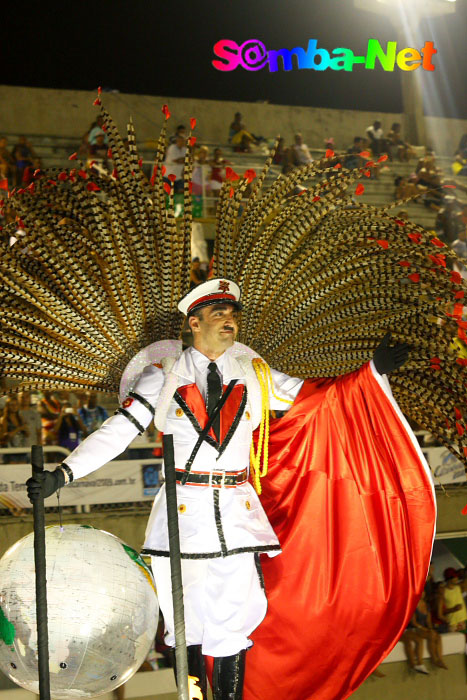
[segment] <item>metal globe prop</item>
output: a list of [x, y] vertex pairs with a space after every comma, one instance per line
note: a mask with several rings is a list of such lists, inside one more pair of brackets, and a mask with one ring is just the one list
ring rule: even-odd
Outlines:
[[[156, 635], [159, 608], [151, 573], [137, 552], [111, 534], [84, 525], [68, 525], [63, 528], [56, 526], [46, 528], [47, 586], [50, 682], [51, 697], [60, 699], [92, 697], [111, 691], [130, 678], [143, 662]], [[34, 557], [33, 546], [34, 535], [30, 534], [13, 545], [0, 560], [0, 668], [13, 682], [34, 693], [39, 693]]]

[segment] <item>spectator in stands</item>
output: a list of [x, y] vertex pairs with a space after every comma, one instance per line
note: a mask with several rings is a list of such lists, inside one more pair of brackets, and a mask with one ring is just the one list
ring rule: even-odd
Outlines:
[[417, 185], [416, 181], [412, 180], [412, 181], [402, 176], [396, 176], [394, 180], [395, 192], [395, 199], [404, 199], [415, 196], [423, 192], [425, 188]]
[[434, 151], [428, 148], [427, 149], [424, 157], [420, 158], [417, 164], [415, 172], [418, 177], [418, 183], [428, 188], [437, 187], [440, 185], [442, 170], [436, 166]]
[[195, 153], [194, 159], [192, 181], [192, 194], [197, 196], [200, 195], [207, 194], [209, 190], [208, 165], [208, 160], [209, 150], [207, 146], [200, 146]]
[[17, 143], [13, 148], [12, 155], [16, 165], [15, 182], [16, 187], [21, 185], [24, 171], [27, 166], [33, 165], [33, 161], [36, 157], [33, 148], [27, 140], [25, 136], [20, 136]]
[[183, 125], [178, 125], [174, 134], [170, 137], [169, 142], [171, 144], [176, 143], [178, 137], [184, 138], [183, 139], [185, 143], [187, 138], [186, 127]]
[[52, 444], [54, 437], [52, 433], [55, 425], [60, 415], [61, 409], [61, 403], [55, 395], [50, 391], [44, 391], [41, 399], [39, 403], [39, 412], [41, 416], [43, 436], [43, 443], [47, 445]]
[[452, 173], [456, 176], [463, 176], [461, 177], [467, 176], [467, 147], [463, 150], [456, 154], [455, 159], [451, 166]]
[[287, 147], [285, 145], [285, 139], [282, 137], [280, 137], [277, 146], [276, 150], [273, 157], [273, 163], [276, 165], [283, 165], [287, 160], [289, 156]]
[[88, 434], [92, 433], [100, 427], [108, 417], [108, 413], [106, 409], [98, 404], [97, 398], [97, 393], [89, 391], [86, 395], [86, 401], [81, 407], [76, 410], [83, 423]]
[[27, 427], [28, 431], [25, 444], [29, 447], [33, 445], [42, 445], [42, 421], [36, 405], [32, 405], [31, 400], [31, 393], [28, 391], [24, 391], [19, 393], [18, 397], [19, 401], [19, 414], [23, 424]]
[[401, 127], [400, 123], [393, 123], [391, 129], [387, 135], [387, 149], [390, 160], [394, 160], [396, 157], [400, 162], [408, 161], [413, 155], [413, 151], [408, 143], [404, 142], [401, 135]]
[[[105, 173], [109, 172], [108, 155], [108, 148], [104, 140], [105, 133], [103, 132], [96, 134], [95, 141], [89, 148], [89, 153], [88, 166], [98, 174], [103, 172]], [[91, 163], [93, 164], [91, 168]]]
[[454, 195], [447, 195], [443, 198], [441, 207], [438, 211], [435, 224], [435, 229], [444, 240], [450, 244], [456, 240], [465, 227], [462, 221], [462, 209], [460, 204]]
[[41, 159], [36, 157], [33, 160], [32, 164], [29, 165], [24, 169], [23, 174], [21, 186], [26, 188], [34, 179], [34, 172], [42, 170], [42, 164]]
[[234, 121], [230, 124], [228, 141], [233, 147], [234, 151], [241, 152], [251, 152], [251, 144], [257, 144], [258, 139], [246, 129], [242, 121], [242, 115], [238, 111], [234, 116]]
[[464, 227], [458, 231], [458, 237], [452, 242], [451, 247], [456, 253], [460, 258], [464, 259], [467, 265], [467, 229]]
[[409, 626], [403, 633], [400, 639], [402, 641], [407, 658], [409, 666], [413, 670], [421, 674], [430, 675], [428, 670], [423, 662], [423, 638], [417, 634], [413, 626]]
[[366, 129], [366, 134], [369, 140], [371, 150], [374, 156], [379, 156], [386, 151], [386, 141], [384, 138], [384, 133], [382, 128], [381, 121], [377, 120]]
[[7, 187], [1, 187], [1, 189], [12, 189], [16, 181], [16, 166], [15, 161], [12, 155], [8, 150], [7, 145], [7, 139], [4, 137], [0, 137], [0, 167], [2, 171], [3, 177], [7, 179], [8, 183]]
[[10, 182], [10, 167], [7, 161], [5, 161], [0, 155], [0, 190], [8, 191], [10, 188], [9, 180]]
[[360, 136], [355, 136], [353, 140], [353, 144], [349, 146], [346, 152], [348, 154], [345, 158], [344, 163], [345, 167], [349, 169], [354, 169], [363, 166], [365, 162], [363, 158], [357, 154], [361, 153], [364, 149], [363, 145], [364, 139]]
[[431, 662], [435, 665], [441, 668], [448, 669], [442, 657], [442, 643], [440, 634], [434, 629], [431, 616], [431, 612], [426, 600], [426, 593], [424, 590], [418, 604], [411, 622], [412, 626], [416, 634], [421, 640], [426, 639]]
[[[19, 403], [16, 396], [12, 396], [6, 399], [2, 417], [0, 421], [0, 444], [4, 447], [25, 447], [28, 435], [28, 429], [19, 412]], [[4, 455], [4, 463], [10, 463], [21, 462], [25, 459], [25, 455], [19, 454], [13, 455]]]
[[96, 120], [91, 126], [88, 133], [87, 140], [88, 145], [91, 146], [95, 145], [97, 142], [97, 135], [103, 135], [104, 144], [108, 145], [108, 139], [107, 135], [103, 129], [104, 121], [103, 116], [99, 115]]
[[52, 434], [54, 443], [71, 451], [77, 446], [88, 433], [84, 424], [81, 418], [69, 402], [63, 402], [59, 417], [51, 433]]
[[174, 193], [183, 193], [183, 167], [186, 151], [186, 141], [184, 137], [178, 135], [175, 142], [168, 147], [166, 153], [164, 163], [166, 170], [164, 180], [170, 184], [171, 182], [169, 175], [175, 175], [174, 186]]
[[214, 157], [210, 162], [211, 168], [211, 172], [209, 177], [210, 181], [210, 187], [213, 195], [218, 196], [225, 178], [225, 167], [231, 163], [223, 157], [222, 152], [220, 148], [216, 148], [214, 151]]
[[308, 146], [304, 143], [303, 138], [301, 133], [296, 133], [294, 139], [294, 144], [292, 148], [292, 154], [293, 162], [295, 166], [301, 166], [310, 164], [313, 160], [310, 152]]
[[190, 289], [207, 280], [206, 279], [202, 271], [199, 257], [194, 257], [192, 261], [190, 273]]
[[462, 632], [466, 630], [467, 616], [467, 610], [459, 583], [458, 573], [455, 569], [450, 567], [444, 571], [445, 585], [442, 590], [443, 595], [440, 597], [438, 617], [448, 623], [450, 632], [454, 632], [458, 631]]

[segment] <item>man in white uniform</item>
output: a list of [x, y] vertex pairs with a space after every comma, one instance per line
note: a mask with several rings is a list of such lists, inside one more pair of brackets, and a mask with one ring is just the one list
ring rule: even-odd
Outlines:
[[[59, 468], [28, 480], [28, 495], [32, 501], [41, 490], [46, 497], [71, 480], [85, 476], [117, 456], [154, 418], [164, 432], [173, 435], [176, 472], [186, 630], [190, 675], [205, 676], [203, 655], [214, 656], [214, 700], [241, 700], [246, 651], [251, 644], [249, 636], [265, 617], [267, 606], [259, 562], [259, 552], [274, 556], [280, 553], [280, 545], [255, 492], [248, 479], [252, 433], [260, 422], [262, 413], [262, 394], [252, 361], [257, 355], [250, 349], [236, 342], [240, 304], [240, 289], [233, 281], [215, 278], [190, 291], [179, 303], [179, 309], [187, 315], [193, 338], [193, 345], [171, 361], [147, 366], [119, 410], [76, 449]], [[147, 528], [143, 552], [150, 554], [161, 608], [165, 619], [167, 644], [175, 645], [165, 491], [163, 487], [155, 500]], [[283, 411], [289, 409], [303, 385], [302, 380], [271, 370], [272, 385], [268, 382], [269, 408]], [[222, 397], [225, 402], [206, 435], [202, 432]], [[201, 682], [206, 697], [205, 682]]]
[[[85, 476], [117, 456], [153, 419], [156, 407], [166, 411], [165, 432], [173, 434], [176, 471], [187, 644], [189, 648], [190, 673], [199, 676], [201, 653], [214, 657], [214, 695], [216, 699], [241, 698], [246, 649], [252, 644], [248, 637], [264, 618], [267, 607], [259, 563], [259, 552], [266, 552], [272, 557], [280, 552], [280, 544], [248, 479], [252, 432], [261, 419], [261, 394], [252, 362], [255, 353], [235, 341], [238, 329], [240, 288], [230, 280], [210, 280], [194, 289], [180, 301], [179, 307], [187, 316], [193, 336], [193, 346], [184, 351], [169, 372], [178, 377], [175, 395], [164, 397], [167, 375], [160, 365], [150, 365], [144, 369], [132, 392], [115, 414], [79, 446], [55, 472], [45, 472], [44, 494], [48, 496], [64, 483]], [[143, 552], [151, 554], [160, 605], [165, 619], [167, 644], [175, 646], [165, 492], [163, 487], [155, 500], [147, 529]], [[288, 410], [304, 382], [272, 370], [275, 397], [270, 393], [270, 408]], [[192, 461], [185, 485], [180, 482], [201, 431], [219, 400], [222, 387], [231, 389], [227, 400]], [[39, 484], [32, 478], [28, 483], [28, 492], [32, 500]]]

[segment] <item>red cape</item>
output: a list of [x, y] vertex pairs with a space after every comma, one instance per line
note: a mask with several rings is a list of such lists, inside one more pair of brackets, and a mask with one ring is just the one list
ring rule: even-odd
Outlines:
[[431, 480], [414, 437], [393, 399], [383, 391], [384, 379], [377, 380], [368, 364], [358, 371], [336, 379], [306, 381], [293, 406], [283, 418], [272, 423], [270, 434], [269, 476], [262, 480], [262, 502], [284, 551], [275, 558], [261, 557], [269, 605], [266, 618], [253, 634], [254, 647], [247, 653], [244, 700], [270, 700], [275, 696], [291, 700], [344, 700], [357, 688], [391, 650], [410, 620], [425, 583], [431, 552], [436, 513], [436, 505]]

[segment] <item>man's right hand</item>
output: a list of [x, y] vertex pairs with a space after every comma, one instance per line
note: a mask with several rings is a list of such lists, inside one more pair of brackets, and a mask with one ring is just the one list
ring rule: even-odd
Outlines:
[[63, 472], [60, 468], [54, 471], [44, 471], [35, 475], [26, 481], [28, 498], [32, 504], [40, 498], [46, 498], [55, 492], [65, 484], [65, 477]]

